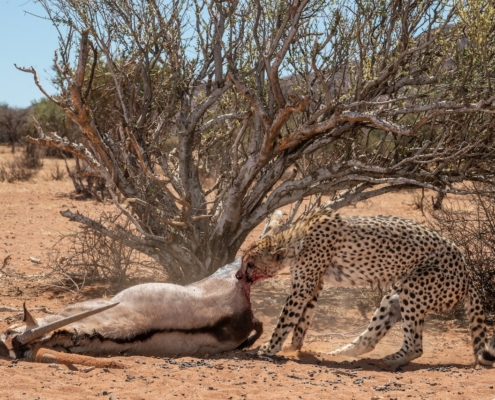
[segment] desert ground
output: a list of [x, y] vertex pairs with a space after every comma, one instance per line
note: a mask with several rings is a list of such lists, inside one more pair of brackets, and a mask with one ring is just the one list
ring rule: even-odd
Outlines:
[[[255, 316], [264, 323], [264, 334], [252, 348], [245, 351], [236, 351], [202, 359], [190, 358], [116, 357], [126, 365], [125, 369], [93, 369], [85, 367], [43, 364], [0, 358], [0, 398], [5, 399], [221, 399], [313, 399], [317, 398], [348, 399], [495, 399], [495, 370], [474, 366], [469, 334], [463, 319], [453, 319], [453, 315], [429, 315], [424, 336], [424, 356], [393, 372], [381, 362], [380, 358], [398, 350], [403, 336], [397, 325], [372, 352], [358, 359], [330, 356], [325, 354], [349, 342], [363, 330], [372, 314], [376, 296], [365, 290], [350, 290], [326, 288], [319, 301], [317, 311], [302, 352], [298, 353], [285, 349], [271, 360], [256, 357], [256, 348], [269, 338], [289, 290], [289, 277], [286, 272], [273, 279], [257, 283], [252, 290], [252, 300]], [[4, 258], [11, 255], [9, 263], [0, 273], [0, 310], [19, 309], [25, 300], [29, 307], [37, 309], [35, 316], [43, 316], [73, 302], [95, 297], [110, 297], [117, 290], [103, 286], [86, 286], [81, 292], [59, 290], [45, 283], [44, 275], [50, 271], [47, 265], [48, 253], [63, 234], [76, 230], [78, 226], [60, 215], [60, 211], [67, 209], [93, 215], [112, 206], [92, 201], [75, 201], [71, 195], [73, 187], [69, 177], [56, 182], [53, 176], [57, 163], [63, 170], [63, 160], [45, 159], [43, 169], [30, 182], [0, 183], [0, 268]], [[417, 196], [413, 190], [377, 198], [340, 211], [346, 214], [363, 215], [394, 214], [424, 222], [425, 218], [415, 204]], [[19, 312], [4, 311], [0, 313], [0, 331], [21, 317]], [[10, 157], [7, 147], [0, 147], [0, 163]], [[259, 235], [258, 229], [248, 238], [247, 244]], [[40, 264], [31, 262], [30, 257], [40, 260]]]

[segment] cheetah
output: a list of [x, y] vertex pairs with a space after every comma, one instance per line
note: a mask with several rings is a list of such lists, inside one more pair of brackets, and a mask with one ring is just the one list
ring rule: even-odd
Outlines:
[[324, 282], [337, 286], [357, 286], [370, 285], [386, 288], [386, 293], [374, 314], [367, 329], [351, 343], [329, 354], [336, 355], [357, 356], [371, 351], [395, 323], [401, 320], [404, 337], [401, 350], [382, 359], [389, 367], [398, 367], [423, 355], [422, 340], [425, 313], [451, 310], [463, 298], [468, 316], [476, 364], [492, 365], [495, 360], [495, 335], [489, 340], [479, 293], [470, 279], [462, 253], [454, 243], [431, 229], [413, 221], [393, 216], [379, 216], [367, 217], [343, 216], [327, 207], [321, 207], [282, 233], [255, 241], [244, 253], [241, 266], [236, 275], [238, 279], [245, 277], [252, 282], [271, 277], [285, 265], [289, 265], [291, 271], [292, 291], [287, 299], [276, 327], [269, 341], [260, 347], [258, 355], [274, 355], [280, 350], [290, 331], [293, 330], [292, 349], [300, 350], [315, 310], [318, 297]]

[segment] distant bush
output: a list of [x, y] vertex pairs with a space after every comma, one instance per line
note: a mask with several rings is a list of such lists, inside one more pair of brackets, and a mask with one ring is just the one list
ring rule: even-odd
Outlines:
[[26, 135], [29, 134], [32, 129], [28, 121], [31, 111], [31, 107], [25, 108], [20, 108], [12, 107], [7, 104], [2, 103], [0, 106], [0, 143], [9, 143], [12, 149], [12, 153], [15, 154], [15, 148]]

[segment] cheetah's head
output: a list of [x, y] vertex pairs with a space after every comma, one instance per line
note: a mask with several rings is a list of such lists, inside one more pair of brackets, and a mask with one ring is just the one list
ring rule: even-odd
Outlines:
[[283, 261], [287, 254], [287, 248], [277, 248], [271, 238], [272, 237], [267, 237], [252, 244], [246, 251], [242, 259], [242, 263], [240, 268], [236, 274], [236, 279], [241, 279], [246, 278], [247, 281], [253, 283], [259, 280], [273, 277], [277, 271], [281, 269], [283, 265]]

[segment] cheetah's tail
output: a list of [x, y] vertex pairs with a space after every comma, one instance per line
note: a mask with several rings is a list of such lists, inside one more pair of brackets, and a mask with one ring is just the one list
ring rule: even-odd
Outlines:
[[490, 340], [491, 341], [486, 344], [486, 349], [482, 351], [478, 357], [479, 358], [479, 362], [484, 365], [494, 365], [495, 361], [495, 332]]
[[481, 299], [478, 291], [471, 281], [468, 287], [467, 294], [465, 301], [467, 315], [470, 323], [470, 329], [472, 337], [475, 360], [475, 364], [479, 363], [488, 366], [492, 366], [495, 361], [495, 333], [490, 341], [488, 339], [487, 328]]

